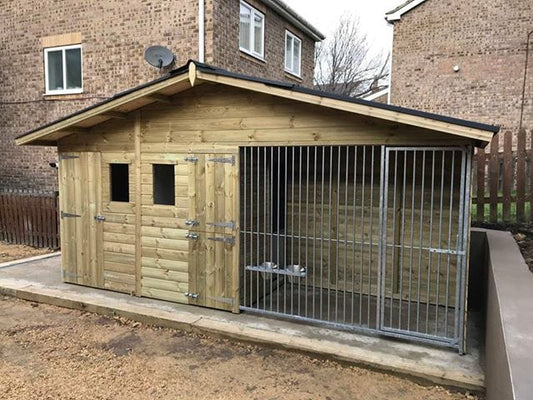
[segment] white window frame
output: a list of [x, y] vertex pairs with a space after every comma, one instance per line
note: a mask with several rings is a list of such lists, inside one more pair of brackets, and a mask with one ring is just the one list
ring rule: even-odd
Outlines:
[[[240, 51], [259, 59], [265, 62], [264, 58], [265, 46], [264, 48], [265, 38], [265, 15], [244, 1], [241, 0], [239, 8], [239, 22], [240, 20], [240, 6], [243, 6], [251, 10], [250, 30], [249, 34], [250, 44], [250, 50], [240, 46], [240, 23], [239, 26], [239, 47]], [[254, 52], [255, 34], [254, 24], [256, 16], [260, 16], [262, 20], [262, 30], [261, 45], [262, 53]]]
[[[45, 78], [45, 94], [50, 95], [73, 94], [83, 93], [83, 52], [81, 43], [80, 44], [72, 45], [52, 47], [44, 49]], [[63, 84], [65, 88], [67, 84], [66, 75], [66, 60], [65, 51], [70, 49], [80, 49], [80, 58], [81, 66], [80, 64], [81, 80], [81, 88], [70, 89], [50, 90], [49, 85], [48, 58], [48, 54], [49, 52], [61, 50], [62, 51], [63, 75]]]
[[[286, 72], [297, 77], [301, 77], [301, 65], [302, 57], [301, 59], [302, 51], [302, 40], [297, 36], [290, 32], [291, 31], [285, 30], [285, 57], [284, 68]], [[299, 41], [299, 55], [298, 59], [299, 63], [297, 70], [295, 70], [294, 65], [294, 45], [295, 41]], [[289, 36], [292, 40], [291, 45], [290, 54], [287, 54], [287, 43]], [[287, 58], [290, 57], [291, 61], [292, 69], [287, 68]]]

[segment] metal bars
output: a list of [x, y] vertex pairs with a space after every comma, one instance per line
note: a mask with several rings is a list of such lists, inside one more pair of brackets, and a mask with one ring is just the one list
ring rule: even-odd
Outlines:
[[469, 148], [396, 148], [380, 146], [295, 146], [291, 147], [246, 147], [241, 149], [241, 309], [365, 331], [372, 331], [398, 337], [407, 337], [459, 347], [463, 337], [467, 228], [469, 192]]
[[241, 220], [242, 309], [267, 312], [348, 326], [360, 326], [377, 330], [379, 254], [381, 148], [372, 146], [332, 146], [312, 147], [298, 146], [294, 147], [250, 147], [242, 149]]
[[386, 148], [383, 191], [384, 205], [382, 226], [381, 323], [379, 330], [437, 342], [463, 350], [464, 314], [464, 301], [466, 289], [466, 245], [468, 236], [470, 193], [468, 189], [471, 151], [465, 148], [412, 148]]

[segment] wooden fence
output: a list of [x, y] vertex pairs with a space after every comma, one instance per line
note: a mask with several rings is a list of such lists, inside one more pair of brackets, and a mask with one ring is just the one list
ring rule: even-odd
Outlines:
[[513, 138], [512, 132], [506, 132], [503, 139], [503, 146], [497, 136], [486, 149], [477, 149], [474, 159], [473, 199], [472, 220], [476, 223], [502, 223], [509, 224], [529, 222], [533, 221], [533, 169], [533, 150], [531, 146], [533, 131], [528, 134], [523, 130]]
[[59, 248], [60, 244], [59, 235], [58, 202], [58, 197], [56, 193], [21, 190], [2, 190], [0, 193], [0, 240], [10, 243], [17, 244], [23, 244], [38, 247]]

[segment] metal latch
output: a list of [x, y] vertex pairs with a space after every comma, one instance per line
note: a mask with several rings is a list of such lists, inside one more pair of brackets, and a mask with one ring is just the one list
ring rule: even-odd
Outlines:
[[81, 215], [70, 213], [68, 213], [61, 211], [60, 217], [61, 219], [65, 218], [74, 217], [81, 217]]
[[429, 248], [429, 252], [432, 253], [450, 255], [466, 255], [466, 252], [462, 251], [458, 251], [449, 249], [431, 248]]
[[228, 163], [232, 165], [236, 164], [235, 163], [235, 157], [233, 156], [229, 157], [217, 157], [208, 159], [208, 161], [215, 162], [224, 163]]
[[106, 219], [105, 216], [101, 215], [96, 215], [95, 217], [94, 215], [94, 220], [98, 222], [106, 221], [104, 220]]
[[188, 239], [190, 239], [197, 240], [199, 236], [199, 235], [195, 233], [191, 233], [189, 232], [184, 236]]
[[187, 162], [198, 162], [199, 158], [196, 156], [188, 156], [183, 159]]
[[223, 242], [227, 244], [234, 245], [235, 243], [235, 237], [233, 236], [229, 237], [209, 237], [207, 238], [208, 240], [217, 241]]
[[188, 219], [186, 220], [185, 221], [185, 225], [190, 226], [195, 226], [199, 225], [199, 221], [198, 220]]
[[198, 299], [199, 298], [199, 294], [195, 293], [192, 293], [186, 292], [184, 295], [187, 297], [195, 299]]
[[231, 228], [233, 230], [235, 229], [236, 225], [234, 221], [231, 221], [227, 222], [209, 222], [205, 224], [208, 225], [215, 227]]

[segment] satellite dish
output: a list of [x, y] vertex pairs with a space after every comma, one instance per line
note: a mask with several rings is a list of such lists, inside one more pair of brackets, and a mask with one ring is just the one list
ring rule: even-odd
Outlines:
[[151, 46], [146, 49], [144, 55], [145, 60], [151, 65], [160, 69], [167, 66], [171, 65], [174, 60], [174, 56], [172, 52], [168, 49], [162, 46]]

